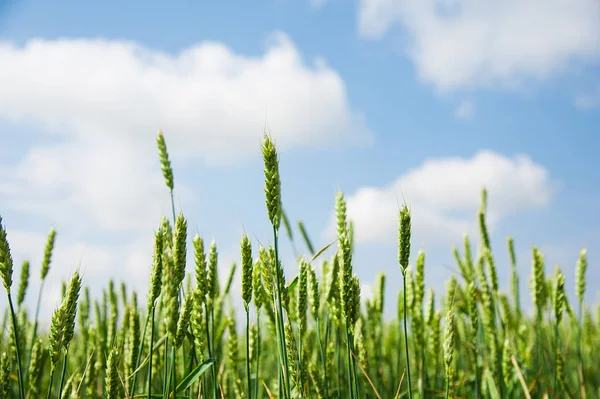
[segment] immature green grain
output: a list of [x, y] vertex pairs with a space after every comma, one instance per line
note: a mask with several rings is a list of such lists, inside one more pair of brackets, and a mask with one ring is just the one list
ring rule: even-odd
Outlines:
[[174, 243], [174, 248], [173, 257], [176, 269], [176, 277], [180, 285], [184, 281], [185, 277], [187, 246], [187, 222], [182, 213], [178, 213], [176, 221], [175, 230], [173, 237]]
[[56, 237], [56, 232], [53, 227], [48, 234], [47, 241], [44, 252], [42, 264], [40, 277], [42, 281], [44, 281], [49, 271], [50, 266]]
[[67, 291], [67, 295], [62, 305], [64, 310], [65, 318], [65, 323], [63, 341], [64, 348], [67, 350], [73, 338], [74, 334], [76, 313], [77, 313], [77, 303], [81, 288], [82, 280], [78, 271], [75, 271], [70, 281]]
[[475, 282], [471, 281], [468, 286], [469, 293], [468, 297], [469, 315], [471, 326], [471, 337], [476, 337], [479, 325], [478, 320], [477, 293], [477, 286]]
[[258, 312], [267, 301], [267, 294], [264, 287], [262, 277], [262, 265], [259, 258], [254, 261], [252, 272], [252, 281], [253, 289], [252, 287], [253, 294], [254, 306]]
[[5, 352], [3, 352], [0, 362], [0, 398], [8, 398], [10, 391], [10, 362], [9, 355]]
[[[578, 366], [580, 370], [583, 370], [583, 361], [581, 351], [581, 326], [582, 308], [586, 285], [585, 277], [587, 266], [587, 249], [582, 249], [579, 254], [579, 258], [576, 265], [575, 280], [575, 290], [578, 301], [579, 309], [579, 319], [577, 327], [577, 346]], [[581, 373], [582, 377], [579, 379], [579, 385], [580, 399], [582, 396], [581, 392], [585, 389], [583, 386], [583, 373]]]
[[17, 304], [20, 309], [25, 297], [27, 290], [29, 277], [29, 273], [30, 265], [29, 261], [24, 261], [21, 268], [20, 281], [17, 299]]
[[108, 357], [106, 373], [105, 381], [106, 387], [106, 391], [107, 399], [119, 399], [119, 390], [120, 384], [118, 372], [119, 357], [119, 353], [117, 349], [113, 348], [110, 352]]
[[545, 282], [544, 261], [543, 256], [536, 247], [532, 249], [533, 253], [532, 272], [530, 282], [531, 290], [533, 298], [532, 299], [536, 310], [540, 317], [543, 310], [545, 299], [545, 291], [546, 293]]
[[555, 280], [553, 292], [553, 301], [555, 317], [556, 324], [560, 324], [562, 320], [563, 312], [565, 305], [565, 291], [564, 287], [565, 283], [565, 278], [561, 271], [557, 267], [555, 274]]
[[492, 254], [489, 248], [484, 248], [484, 253], [488, 267], [488, 273], [490, 277], [491, 287], [494, 293], [498, 293], [499, 286], [497, 270], [495, 264]]
[[517, 322], [520, 322], [521, 316], [521, 309], [519, 287], [519, 278], [516, 261], [516, 257], [514, 247], [514, 242], [512, 237], [508, 237], [507, 242], [508, 249], [511, 265], [511, 284], [510, 286], [516, 311]]
[[276, 148], [271, 137], [265, 134], [262, 143], [262, 152], [264, 164], [265, 186], [266, 205], [269, 219], [274, 229], [278, 231], [280, 223], [282, 204], [281, 203], [281, 184], [279, 172], [279, 162]]
[[442, 316], [441, 312], [437, 311], [432, 315], [432, 320], [430, 324], [431, 332], [428, 337], [428, 344], [431, 356], [432, 354], [434, 368], [438, 365], [438, 357], [440, 353], [441, 343], [441, 334], [440, 325]]
[[467, 268], [468, 272], [472, 279], [475, 272], [474, 269], [471, 247], [468, 235], [465, 234], [463, 237], [463, 243], [465, 254], [464, 260], [465, 264], [466, 269]]
[[0, 215], [0, 274], [2, 278], [5, 289], [8, 295], [10, 295], [10, 289], [12, 285], [13, 262], [10, 250], [10, 246], [7, 239], [7, 234], [4, 226], [2, 223], [2, 219]]
[[504, 381], [507, 387], [510, 387], [512, 381], [513, 375], [513, 367], [511, 359], [512, 353], [510, 346], [510, 342], [507, 337], [504, 341], [502, 355], [502, 369]]
[[300, 264], [298, 288], [297, 314], [299, 322], [300, 330], [300, 335], [304, 334], [307, 330], [307, 319], [308, 297], [308, 264], [305, 259], [301, 259]]
[[207, 294], [210, 301], [213, 302], [217, 299], [219, 295], [218, 266], [218, 253], [216, 243], [213, 239], [210, 245], [209, 249], [208, 262], [208, 271], [207, 275], [208, 283], [208, 290]]
[[252, 282], [253, 274], [253, 268], [252, 249], [251, 244], [247, 236], [244, 234], [242, 238], [241, 244], [242, 270], [242, 297], [246, 310], [248, 310], [248, 306], [252, 299], [252, 292], [253, 286]]
[[576, 275], [575, 279], [576, 281], [576, 285], [575, 289], [576, 295], [579, 301], [582, 302], [584, 297], [586, 285], [586, 276], [585, 278], [587, 267], [587, 250], [583, 248], [580, 252], [579, 257], [576, 268]]
[[110, 306], [110, 320], [108, 321], [107, 338], [107, 348], [115, 344], [115, 342], [117, 331], [117, 327], [119, 311], [118, 304], [117, 295], [114, 289], [114, 281], [110, 278], [108, 289], [108, 298]]
[[193, 296], [193, 305], [191, 314], [190, 319], [190, 324], [192, 331], [194, 339], [194, 343], [196, 350], [197, 354], [200, 356], [200, 360], [204, 360], [204, 350], [206, 337], [205, 330], [204, 321], [205, 316], [203, 304], [197, 292], [195, 292]]
[[180, 348], [183, 343], [185, 337], [189, 327], [191, 313], [193, 305], [193, 292], [188, 292], [181, 306], [181, 312], [178, 319], [177, 323], [176, 334], [174, 344], [176, 349]]
[[411, 218], [410, 213], [407, 206], [403, 205], [399, 213], [398, 245], [398, 260], [401, 267], [402, 274], [404, 274], [409, 264], [410, 249], [411, 229]]
[[311, 313], [315, 319], [319, 317], [320, 305], [320, 299], [319, 282], [316, 276], [314, 268], [309, 263], [308, 268], [308, 280], [309, 296], [309, 300], [311, 307]]
[[487, 198], [487, 189], [482, 189], [481, 205], [480, 209], [478, 213], [478, 218], [479, 226], [483, 247], [491, 250], [491, 246], [486, 222]]
[[174, 190], [174, 182], [173, 173], [169, 157], [165, 140], [163, 134], [161, 130], [159, 130], [157, 136], [157, 144], [159, 151], [159, 156], [162, 170], [165, 181], [167, 187], [172, 191]]
[[446, 377], [446, 398], [450, 397], [452, 388], [452, 384], [454, 373], [454, 369], [453, 365], [455, 344], [455, 332], [454, 309], [450, 308], [446, 315], [444, 335], [444, 361]]
[[[127, 377], [131, 376], [137, 367], [137, 363], [140, 351], [140, 339], [141, 332], [139, 312], [137, 306], [137, 301], [135, 292], [130, 307], [128, 333], [125, 340], [124, 351], [126, 375]], [[132, 384], [136, 381], [130, 378], [127, 382], [128, 392], [130, 392], [136, 387]]]
[[42, 351], [42, 341], [39, 339], [34, 343], [30, 362], [29, 367], [28, 378], [29, 394], [31, 398], [37, 397], [40, 393], [40, 383], [42, 375], [42, 370], [44, 357]]
[[407, 206], [403, 205], [399, 213], [398, 242], [398, 259], [403, 277], [403, 311], [405, 350], [405, 356], [407, 371], [407, 375], [409, 398], [412, 399], [412, 386], [410, 370], [410, 361], [408, 347], [407, 310], [408, 312], [409, 307], [407, 303], [407, 279], [406, 272], [409, 265], [411, 230], [411, 217]]
[[192, 241], [194, 245], [194, 259], [196, 266], [196, 294], [201, 303], [205, 301], [208, 290], [208, 279], [207, 275], [208, 269], [206, 262], [206, 254], [204, 251], [204, 241], [197, 233]]
[[179, 271], [173, 258], [167, 260], [164, 271], [163, 281], [165, 312], [164, 321], [166, 326], [167, 336], [170, 342], [174, 344], [177, 332], [177, 325], [179, 318], [179, 287], [180, 283], [179, 278]]
[[155, 308], [156, 301], [160, 295], [161, 291], [163, 270], [163, 245], [164, 241], [163, 234], [163, 230], [159, 229], [155, 234], [152, 267], [150, 279], [150, 286], [148, 298], [148, 303], [147, 307], [149, 311]]
[[[227, 319], [226, 323], [228, 327], [228, 339], [227, 344], [228, 358], [229, 364], [232, 370], [236, 370], [239, 359], [239, 348], [237, 336], [236, 325], [235, 319], [232, 313]], [[236, 376], [237, 378], [237, 371]]]

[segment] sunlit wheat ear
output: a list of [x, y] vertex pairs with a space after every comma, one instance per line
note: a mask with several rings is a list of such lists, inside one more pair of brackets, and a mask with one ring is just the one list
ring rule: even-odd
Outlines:
[[253, 281], [253, 268], [252, 249], [251, 244], [246, 234], [244, 234], [241, 241], [242, 285], [242, 299], [244, 303], [246, 310], [248, 310], [249, 303], [252, 301]]
[[164, 320], [168, 339], [172, 342], [175, 340], [177, 331], [177, 325], [179, 318], [179, 287], [178, 270], [174, 260], [171, 258], [166, 261], [163, 279], [164, 297], [164, 304], [166, 309]]
[[532, 271], [530, 282], [532, 296], [532, 300], [535, 306], [537, 312], [540, 317], [543, 310], [545, 291], [545, 277], [543, 256], [535, 246], [532, 250], [533, 254]]
[[176, 269], [176, 275], [178, 288], [185, 278], [187, 246], [187, 222], [182, 213], [177, 214], [175, 229], [173, 238], [174, 242], [174, 251], [173, 256]]
[[415, 289], [414, 293], [415, 297], [415, 304], [420, 314], [420, 311], [422, 308], [425, 291], [424, 271], [425, 255], [423, 251], [419, 251], [416, 262], [415, 281]]
[[168, 153], [166, 144], [163, 133], [159, 129], [157, 136], [157, 144], [159, 152], [159, 156], [162, 170], [166, 185], [172, 192], [174, 188], [174, 182], [173, 173]]
[[346, 235], [348, 230], [347, 211], [346, 203], [342, 192], [338, 192], [336, 195], [335, 208], [336, 213], [337, 229], [337, 233], [338, 241], [342, 237]]
[[183, 342], [188, 330], [190, 322], [191, 313], [193, 305], [193, 292], [188, 292], [181, 307], [181, 312], [178, 319], [176, 332], [175, 343], [175, 348], [180, 348]]
[[481, 204], [478, 214], [478, 219], [480, 232], [481, 236], [482, 246], [485, 248], [491, 249], [489, 236], [486, 222], [487, 200], [487, 189], [483, 187], [482, 191]]
[[305, 259], [301, 259], [300, 264], [298, 287], [297, 315], [299, 321], [300, 329], [300, 333], [303, 334], [307, 331], [307, 319], [308, 297], [308, 264]]
[[264, 165], [265, 185], [266, 206], [268, 214], [268, 217], [275, 230], [279, 230], [281, 215], [281, 184], [279, 172], [279, 161], [277, 151], [273, 141], [269, 135], [265, 134], [262, 143], [262, 153]]
[[576, 295], [579, 301], [583, 301], [584, 296], [586, 287], [586, 282], [585, 278], [587, 267], [587, 249], [582, 249], [580, 252], [576, 267], [576, 273], [575, 278], [576, 288], [575, 286]]
[[51, 361], [51, 370], [54, 370], [58, 361], [64, 350], [68, 349], [74, 334], [76, 312], [77, 310], [77, 301], [81, 285], [81, 280], [76, 270], [69, 284], [68, 288], [61, 304], [55, 311], [52, 318], [49, 342], [49, 353]]
[[565, 290], [564, 286], [565, 284], [565, 280], [564, 276], [561, 271], [557, 267], [555, 274], [555, 281], [553, 289], [553, 301], [556, 324], [560, 324], [562, 320], [563, 312], [565, 305]]
[[78, 271], [75, 271], [70, 281], [67, 291], [67, 295], [63, 306], [64, 308], [65, 322], [63, 344], [65, 349], [68, 349], [74, 335], [76, 312], [77, 314], [77, 303], [81, 288], [82, 281]]
[[163, 270], [163, 245], [164, 243], [163, 230], [159, 229], [155, 235], [154, 246], [153, 261], [150, 280], [150, 288], [148, 298], [148, 303], [147, 307], [149, 311], [154, 308], [156, 301], [160, 295], [161, 291]]
[[444, 360], [445, 370], [447, 378], [447, 398], [451, 394], [454, 371], [453, 365], [455, 344], [455, 332], [454, 309], [452, 306], [448, 311], [446, 315], [445, 321], [444, 340]]
[[236, 322], [233, 314], [230, 314], [226, 321], [228, 332], [227, 350], [229, 363], [232, 369], [236, 368], [239, 358], [239, 350], [237, 336], [236, 326]]
[[10, 295], [10, 291], [12, 284], [13, 262], [9, 244], [7, 238], [7, 234], [4, 225], [3, 226], [1, 215], [0, 218], [0, 272], [6, 292]]
[[503, 374], [504, 382], [507, 386], [510, 386], [513, 376], [513, 372], [514, 368], [511, 359], [512, 353], [510, 345], [510, 341], [506, 338], [503, 343], [502, 358], [502, 370]]
[[468, 304], [469, 316], [471, 324], [471, 332], [472, 336], [475, 336], [478, 330], [478, 318], [477, 295], [477, 287], [475, 282], [471, 281], [468, 286], [469, 295], [468, 296]]
[[257, 311], [261, 311], [260, 310], [267, 299], [266, 298], [265, 287], [264, 289], [263, 283], [261, 271], [262, 271], [262, 266], [259, 259], [255, 259], [253, 264], [252, 277], [253, 293], [254, 305]]
[[497, 271], [493, 257], [490, 249], [488, 248], [483, 249], [485, 258], [488, 266], [488, 275], [489, 273], [492, 289], [495, 293], [498, 292], [499, 285]]
[[50, 266], [56, 237], [56, 233], [55, 229], [51, 229], [48, 235], [43, 257], [42, 265], [41, 270], [41, 280], [44, 281], [49, 271]]
[[38, 339], [33, 346], [32, 353], [29, 366], [29, 380], [28, 382], [29, 386], [29, 390], [31, 397], [36, 397], [40, 392], [40, 380], [42, 376], [42, 364], [43, 360], [42, 345], [42, 341]]
[[[130, 306], [129, 319], [129, 323], [127, 331], [127, 335], [125, 341], [124, 352], [126, 375], [129, 376], [135, 371], [135, 367], [140, 348], [140, 317], [137, 305], [137, 296], [134, 292]], [[133, 382], [130, 378], [127, 382], [128, 391], [131, 392]]]
[[206, 253], [205, 255], [204, 242], [203, 240], [197, 233], [193, 239], [193, 243], [195, 260], [196, 287], [195, 287], [197, 299], [200, 303], [204, 302], [208, 291], [207, 268]]
[[119, 357], [119, 353], [117, 349], [113, 348], [110, 352], [108, 357], [105, 381], [106, 387], [106, 391], [107, 399], [115, 399], [119, 398], [119, 390], [120, 384], [118, 372]]
[[218, 266], [218, 254], [216, 242], [213, 240], [210, 245], [209, 251], [208, 262], [208, 271], [207, 275], [208, 281], [208, 297], [211, 302], [213, 302], [218, 298], [219, 294]]
[[30, 265], [29, 261], [24, 261], [21, 268], [20, 280], [17, 299], [17, 304], [20, 308], [25, 298], [25, 296], [27, 291], [29, 279], [29, 271]]
[[399, 213], [398, 243], [398, 261], [401, 267], [402, 274], [404, 274], [409, 264], [410, 250], [411, 246], [410, 242], [411, 238], [411, 218], [409, 210], [407, 206], [403, 205]]
[[309, 264], [308, 269], [308, 278], [309, 296], [309, 300], [311, 307], [311, 313], [315, 319], [319, 317], [320, 305], [320, 296], [319, 283], [313, 266]]
[[284, 330], [286, 341], [286, 348], [288, 359], [289, 366], [290, 370], [290, 378], [292, 385], [296, 385], [298, 382], [298, 352], [297, 348], [295, 344], [296, 340], [294, 338], [292, 331], [291, 326], [288, 320], [285, 320], [285, 326]]

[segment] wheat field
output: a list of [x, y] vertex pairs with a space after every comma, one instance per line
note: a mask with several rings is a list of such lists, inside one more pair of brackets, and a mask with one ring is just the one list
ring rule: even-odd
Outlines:
[[[219, 281], [220, 264], [217, 242], [205, 242], [201, 236], [188, 237], [187, 219], [173, 204], [174, 178], [163, 133], [159, 132], [157, 141], [160, 164], [174, 210], [156, 228], [148, 294], [143, 298], [128, 290], [125, 282], [110, 281], [101, 298], [91, 298], [83, 277], [76, 271], [63, 286], [63, 299], [52, 315], [50, 325], [38, 325], [40, 300], [44, 297], [44, 282], [52, 269], [52, 256], [56, 232], [50, 231], [40, 271], [24, 262], [18, 282], [14, 277], [9, 230], [0, 219], [0, 272], [8, 301], [3, 317], [0, 339], [0, 398], [108, 398], [242, 398], [246, 399], [269, 398], [600, 398], [600, 306], [585, 304], [587, 250], [574, 255], [575, 281], [565, 281], [563, 270], [546, 268], [543, 252], [534, 247], [531, 251], [531, 274], [528, 282], [519, 281], [512, 237], [505, 244], [512, 264], [497, 268], [486, 225], [486, 190], [482, 190], [481, 206], [476, 216], [481, 236], [465, 237], [463, 248], [453, 248], [459, 274], [448, 279], [444, 293], [425, 287], [425, 253], [411, 257], [411, 210], [404, 204], [398, 212], [398, 263], [395, 275], [377, 274], [372, 299], [363, 300], [353, 260], [353, 225], [347, 217], [344, 195], [336, 194], [337, 240], [324, 248], [315, 248], [301, 221], [292, 227], [283, 210], [277, 148], [270, 136], [264, 135], [261, 147], [264, 163], [266, 216], [273, 227], [268, 247], [253, 245], [246, 235], [240, 237], [239, 267], [231, 267], [227, 281]], [[285, 276], [279, 249], [282, 240], [295, 238], [291, 231], [298, 231], [305, 251], [297, 260], [297, 274]], [[397, 310], [397, 317], [383, 317], [386, 278], [403, 282], [395, 303], [384, 305]], [[28, 292], [29, 273], [42, 279], [35, 314], [22, 305]], [[534, 309], [522, 309], [519, 285], [528, 283]], [[498, 269], [510, 271], [510, 291], [500, 291]], [[186, 274], [187, 239], [193, 244], [193, 274]], [[241, 273], [241, 297], [230, 290], [235, 273]], [[245, 317], [236, 319], [235, 306], [243, 307]], [[573, 290], [577, 302], [569, 303], [567, 291]]]

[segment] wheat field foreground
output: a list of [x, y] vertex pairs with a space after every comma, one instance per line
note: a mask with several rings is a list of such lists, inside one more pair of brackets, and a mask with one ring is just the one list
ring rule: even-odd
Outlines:
[[[0, 272], [7, 297], [0, 338], [0, 398], [108, 398], [247, 398], [345, 398], [600, 398], [600, 307], [590, 308], [583, 300], [586, 287], [587, 252], [583, 248], [575, 265], [575, 281], [567, 283], [560, 267], [547, 272], [542, 251], [532, 247], [529, 284], [533, 310], [522, 310], [512, 237], [506, 241], [510, 260], [510, 293], [499, 290], [498, 274], [486, 227], [486, 190], [482, 191], [481, 206], [477, 215], [480, 233], [475, 247], [466, 235], [462, 249], [452, 248], [460, 274], [447, 280], [445, 293], [425, 288], [425, 254], [420, 252], [411, 260], [411, 212], [405, 204], [398, 211], [398, 270], [393, 276], [377, 275], [373, 298], [361, 301], [361, 285], [353, 270], [353, 224], [347, 219], [344, 195], [336, 194], [337, 240], [324, 248], [314, 248], [301, 221], [297, 226], [307, 252], [298, 258], [296, 276], [285, 276], [278, 249], [282, 237], [293, 240], [292, 228], [282, 209], [278, 152], [270, 136], [264, 135], [261, 147], [264, 164], [266, 214], [272, 226], [271, 246], [254, 248], [245, 234], [240, 241], [241, 298], [232, 298], [230, 287], [237, 268], [233, 265], [224, 284], [219, 281], [218, 245], [193, 236], [194, 274], [186, 278], [187, 220], [182, 213], [176, 214], [173, 202], [174, 179], [164, 136], [160, 131], [156, 140], [165, 182], [171, 196], [173, 214], [164, 218], [156, 230], [147, 299], [110, 280], [102, 298], [92, 299], [78, 270], [64, 283], [62, 303], [53, 312], [50, 325], [37, 325], [45, 279], [51, 271], [55, 232], [50, 230], [39, 275], [42, 281], [33, 318], [24, 306], [31, 266], [25, 262], [13, 297], [13, 262], [10, 249], [10, 232], [0, 219]], [[397, 318], [383, 318], [385, 278], [403, 282], [397, 301]], [[246, 316], [237, 321], [232, 303], [243, 303]], [[573, 286], [576, 303], [569, 303], [566, 291]]]

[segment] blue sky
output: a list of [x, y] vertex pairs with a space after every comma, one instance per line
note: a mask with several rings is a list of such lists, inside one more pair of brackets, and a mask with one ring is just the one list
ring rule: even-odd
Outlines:
[[[588, 247], [590, 261], [588, 298], [595, 301], [600, 273], [593, 263], [600, 232], [599, 140], [600, 98], [600, 4], [584, 0], [535, 1], [343, 0], [273, 0], [254, 2], [115, 2], [6, 1], [0, 8], [0, 208], [17, 263], [30, 258], [36, 277], [46, 234], [52, 225], [58, 230], [56, 254], [48, 290], [47, 312], [57, 303], [61, 282], [80, 264], [94, 294], [111, 276], [146, 291], [153, 232], [163, 214], [169, 215], [169, 195], [164, 187], [155, 149], [156, 131], [163, 128], [173, 160], [177, 205], [189, 219], [190, 232], [218, 242], [223, 275], [238, 257], [239, 240], [244, 229], [258, 242], [271, 242], [264, 204], [260, 142], [265, 120], [280, 148], [284, 206], [291, 220], [303, 219], [316, 246], [322, 247], [331, 239], [330, 224], [336, 190], [343, 190], [357, 228], [356, 272], [364, 284], [365, 296], [378, 269], [388, 273], [388, 314], [402, 279], [396, 261], [396, 204], [404, 198], [413, 208], [414, 250], [425, 249], [427, 283], [439, 290], [455, 268], [450, 248], [468, 232], [476, 245], [475, 215], [482, 186], [488, 187], [493, 245], [506, 288], [508, 272], [505, 237], [515, 236], [525, 305], [532, 244], [544, 250], [548, 273], [559, 263], [570, 281], [580, 248]], [[284, 254], [290, 279], [296, 267], [290, 245], [284, 241]]]

